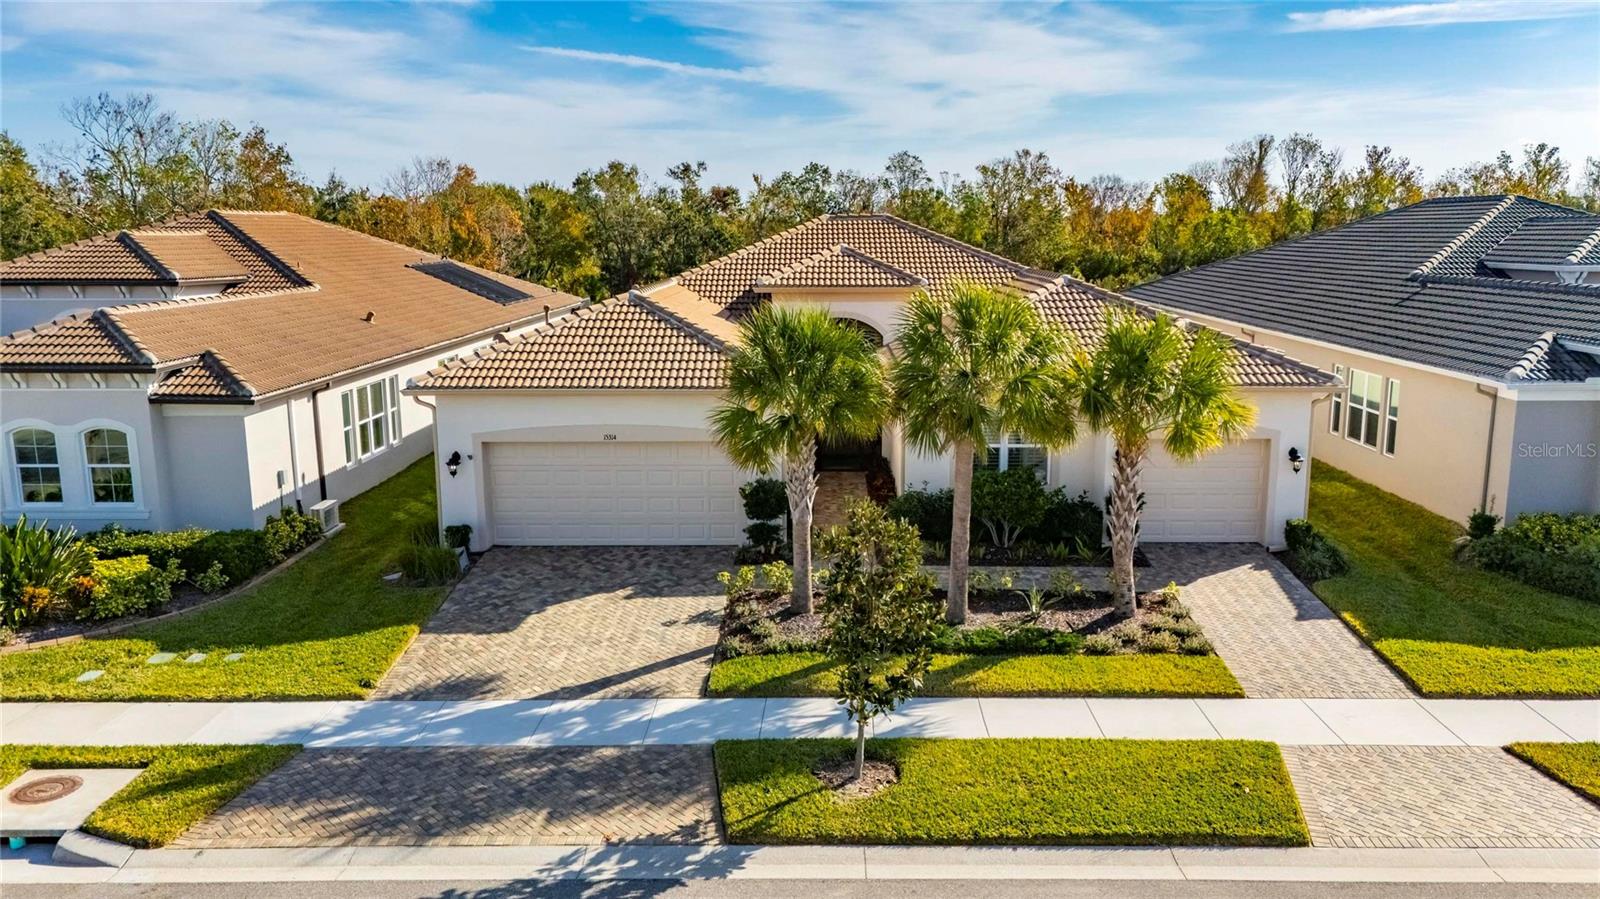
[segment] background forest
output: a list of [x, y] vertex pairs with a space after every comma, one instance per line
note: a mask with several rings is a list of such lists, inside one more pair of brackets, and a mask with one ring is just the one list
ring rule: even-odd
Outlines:
[[373, 187], [348, 184], [334, 172], [318, 185], [296, 169], [291, 151], [256, 124], [243, 130], [224, 120], [183, 121], [146, 94], [117, 98], [104, 94], [66, 104], [61, 113], [78, 137], [71, 145], [26, 149], [0, 131], [0, 256], [7, 259], [104, 231], [143, 225], [178, 213], [210, 207], [292, 211], [596, 299], [666, 277], [823, 213], [887, 212], [1030, 265], [1119, 288], [1437, 195], [1514, 193], [1600, 211], [1600, 160], [1589, 158], [1575, 172], [1556, 147], [1539, 142], [1430, 177], [1389, 146], [1373, 144], [1351, 154], [1307, 134], [1258, 135], [1228, 146], [1222, 155], [1149, 183], [1106, 174], [1083, 177], [1061, 171], [1045, 153], [1022, 149], [963, 174], [930, 172], [913, 152], [895, 153], [878, 173], [833, 169], [819, 161], [741, 186], [709, 183], [704, 163], [680, 163], [658, 180], [619, 160], [580, 173], [567, 185], [543, 182], [523, 186], [479, 180], [471, 165], [443, 158], [417, 158]]

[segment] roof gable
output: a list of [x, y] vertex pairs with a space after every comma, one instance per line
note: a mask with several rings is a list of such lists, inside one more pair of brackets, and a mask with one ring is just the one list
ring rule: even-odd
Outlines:
[[928, 279], [881, 261], [844, 244], [838, 244], [755, 280], [754, 288], [799, 288], [822, 289], [862, 288], [913, 288], [928, 285]]

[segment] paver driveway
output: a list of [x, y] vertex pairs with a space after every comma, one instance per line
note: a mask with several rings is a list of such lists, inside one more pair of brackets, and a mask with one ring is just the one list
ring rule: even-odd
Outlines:
[[699, 696], [708, 675], [724, 596], [715, 574], [731, 566], [730, 547], [501, 547], [488, 552], [457, 587], [376, 690], [374, 699], [477, 699]]

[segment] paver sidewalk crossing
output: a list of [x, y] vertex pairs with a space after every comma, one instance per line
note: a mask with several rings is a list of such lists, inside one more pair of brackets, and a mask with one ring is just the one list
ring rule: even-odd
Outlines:
[[[746, 699], [665, 699], [175, 703], [0, 703], [0, 742], [21, 744], [136, 745], [155, 743], [299, 743], [313, 747], [460, 746], [589, 746], [705, 744], [719, 739], [853, 736], [854, 730], [834, 701], [822, 698]], [[1501, 746], [1514, 741], [1600, 741], [1600, 700], [1224, 699], [928, 698], [913, 700], [873, 727], [876, 736], [1003, 737], [1110, 737], [1166, 739], [1261, 739], [1285, 745], [1334, 745]]]

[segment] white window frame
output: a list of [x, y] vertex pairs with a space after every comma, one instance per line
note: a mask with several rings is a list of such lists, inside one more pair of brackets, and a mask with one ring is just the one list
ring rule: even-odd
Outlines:
[[[1336, 435], [1342, 435], [1344, 423], [1345, 391], [1335, 391], [1332, 396], [1329, 424], [1329, 432]], [[1336, 363], [1333, 367], [1333, 373], [1343, 381], [1345, 378], [1345, 365]], [[1350, 385], [1346, 380], [1346, 391]]]
[[[139, 480], [135, 442], [131, 429], [117, 424], [107, 423], [90, 423], [78, 431], [77, 438], [84, 464], [84, 495], [88, 505], [98, 507], [134, 508], [139, 506], [141, 487]], [[125, 441], [127, 453], [127, 463], [95, 463], [89, 457], [88, 435], [96, 431], [110, 431], [120, 433]], [[131, 499], [125, 501], [115, 500], [100, 501], [95, 497], [94, 472], [99, 469], [123, 469], [128, 470]]]
[[[67, 486], [62, 456], [62, 436], [54, 430], [34, 423], [25, 423], [18, 425], [5, 433], [5, 447], [10, 465], [10, 482], [15, 492], [17, 506], [21, 508], [39, 508], [54, 509], [64, 506], [67, 494]], [[22, 463], [17, 455], [16, 436], [25, 431], [40, 431], [52, 437], [56, 460], [53, 465], [34, 463]], [[62, 499], [53, 501], [34, 501], [26, 499], [21, 474], [23, 467], [34, 468], [55, 468], [57, 485]]]
[[[371, 458], [401, 440], [401, 421], [397, 374], [344, 390], [340, 396], [342, 431], [346, 454], [346, 465], [351, 466]], [[360, 414], [360, 403], [364, 396], [368, 407], [366, 415]], [[367, 451], [361, 452], [361, 439], [365, 435], [367, 442]], [[377, 432], [380, 428], [383, 432], [381, 441]]]
[[[1344, 431], [1344, 438], [1377, 453], [1383, 445], [1382, 431], [1383, 423], [1385, 379], [1380, 375], [1351, 367], [1350, 372], [1350, 392], [1345, 411], [1346, 419]], [[1360, 385], [1359, 406], [1357, 387], [1358, 381]], [[1372, 436], [1372, 442], [1367, 442], [1367, 436]], [[1369, 433], [1368, 423], [1372, 426]]]
[[[1037, 449], [1043, 454], [1044, 462], [1042, 469], [1038, 469], [1042, 483], [1049, 484], [1051, 459], [1049, 451], [1040, 444], [1023, 440], [1020, 435], [1010, 432], [1002, 432], [987, 438], [984, 448], [984, 454], [981, 460], [975, 459], [975, 470], [993, 470], [1003, 472], [1009, 469], [1009, 449], [1023, 449], [1028, 448]], [[988, 450], [998, 450], [996, 467], [991, 468], [988, 463]]]
[[1400, 409], [1400, 380], [1390, 378], [1386, 382], [1383, 407], [1384, 425], [1381, 439], [1383, 455], [1391, 457], [1396, 456], [1397, 442], [1396, 433]]

